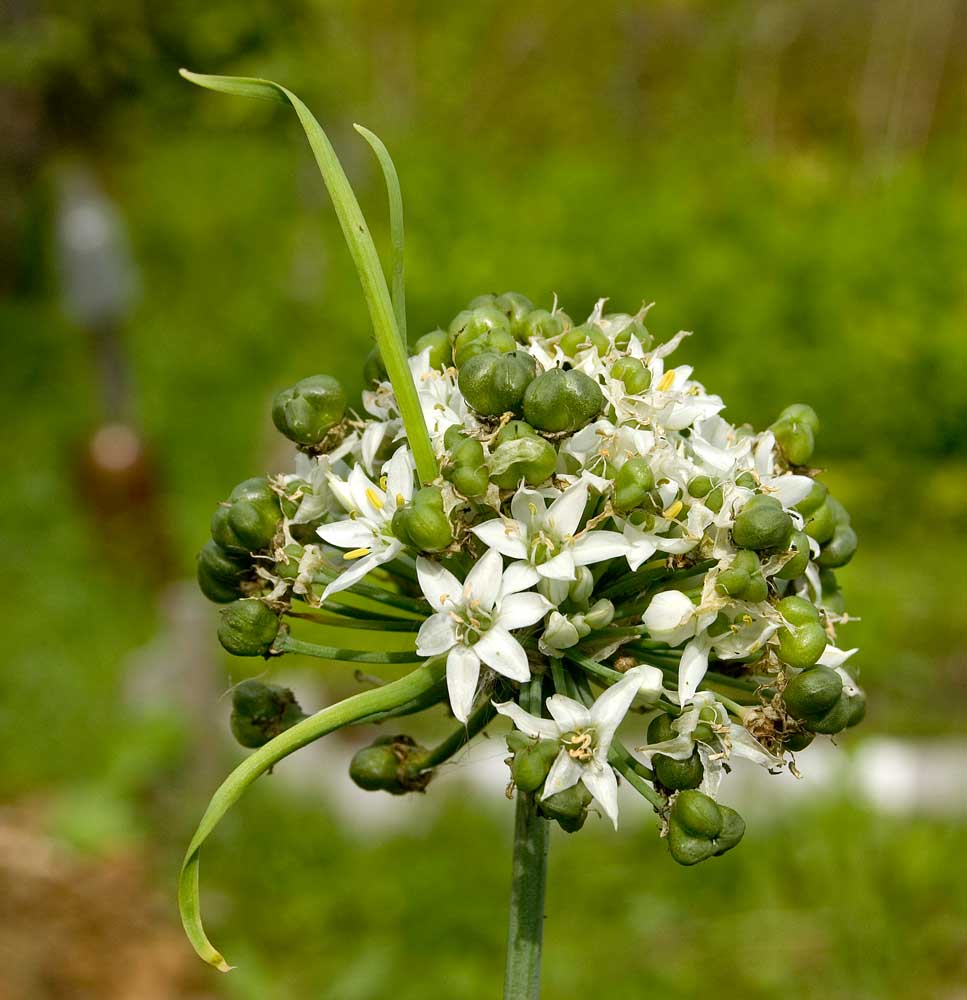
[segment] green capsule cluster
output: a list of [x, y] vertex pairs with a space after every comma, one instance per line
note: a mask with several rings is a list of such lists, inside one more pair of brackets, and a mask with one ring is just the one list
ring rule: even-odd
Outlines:
[[546, 779], [554, 762], [561, 751], [562, 745], [558, 739], [540, 739], [529, 737], [518, 731], [513, 731], [505, 738], [513, 756], [508, 759], [513, 783], [520, 792], [535, 795], [540, 815], [557, 823], [562, 830], [571, 834], [583, 827], [593, 797], [581, 781], [566, 789], [548, 796], [542, 794]]
[[447, 548], [453, 541], [453, 533], [451, 523], [445, 512], [441, 490], [433, 485], [419, 489], [410, 502], [399, 508], [394, 515], [392, 522], [392, 529], [395, 536], [406, 544], [418, 550], [426, 552], [439, 552]]
[[423, 791], [432, 777], [432, 771], [418, 767], [419, 757], [427, 752], [406, 734], [380, 737], [368, 746], [358, 750], [350, 762], [349, 773], [351, 780], [359, 787], [368, 791], [385, 791], [394, 795], [401, 795], [413, 791]]
[[233, 690], [230, 726], [235, 739], [245, 748], [259, 748], [306, 717], [291, 691], [287, 688], [253, 679], [240, 682]]
[[830, 667], [814, 666], [800, 672], [789, 680], [783, 692], [783, 698], [786, 709], [790, 716], [801, 723], [804, 729], [810, 732], [831, 735], [858, 724], [865, 715], [866, 703], [865, 696], [860, 690], [846, 686], [840, 673]]
[[[659, 783], [667, 790], [674, 791], [698, 788], [704, 776], [704, 767], [697, 746], [694, 746], [690, 756], [683, 760], [678, 760], [665, 754], [657, 753], [652, 756], [652, 767]], [[658, 715], [650, 722], [647, 732], [648, 743], [653, 744], [673, 739], [677, 734], [673, 726], [673, 719], [668, 715], [663, 713]]]
[[687, 789], [678, 793], [673, 802], [668, 819], [667, 841], [672, 858], [682, 866], [690, 866], [713, 857], [720, 856], [735, 847], [741, 840], [745, 831], [745, 824], [741, 816], [734, 810], [717, 802], [697, 789]]

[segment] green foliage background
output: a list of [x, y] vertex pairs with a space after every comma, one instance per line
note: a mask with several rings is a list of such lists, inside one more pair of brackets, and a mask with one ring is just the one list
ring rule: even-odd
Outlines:
[[[393, 152], [405, 190], [410, 335], [444, 324], [475, 293], [512, 288], [581, 316], [604, 294], [618, 310], [656, 300], [648, 325], [663, 339], [681, 328], [696, 331], [680, 352], [729, 404], [728, 417], [764, 424], [788, 401], [811, 401], [823, 420], [818, 460], [853, 513], [863, 547], [844, 578], [870, 704], [869, 721], [843, 751], [874, 735], [921, 738], [962, 732], [967, 691], [962, 590], [967, 544], [967, 187], [965, 179], [967, 14], [962, 3], [698, 2], [499, 5], [176, 2], [110, 2], [6, 14], [0, 118], [14, 141], [0, 162], [5, 297], [0, 306], [10, 453], [0, 507], [10, 588], [7, 661], [0, 679], [0, 796], [49, 798], [78, 849], [108, 852], [118, 841], [140, 843], [167, 892], [180, 848], [214, 778], [210, 746], [205, 783], [191, 780], [198, 744], [176, 712], [133, 716], [122, 696], [125, 657], [158, 628], [156, 579], [143, 554], [119, 560], [78, 495], [72, 471], [80, 444], [101, 415], [90, 345], [61, 315], [51, 243], [57, 177], [68, 164], [88, 164], [125, 214], [144, 292], [123, 333], [135, 381], [135, 415], [158, 460], [160, 520], [179, 574], [189, 576], [213, 505], [237, 481], [286, 461], [272, 434], [267, 403], [276, 389], [311, 372], [330, 371], [358, 390], [370, 340], [358, 284], [295, 119], [276, 107], [198, 92], [177, 79], [177, 67], [275, 78], [303, 97], [332, 135], [381, 245], [386, 246], [385, 198], [375, 160], [349, 126], [358, 120], [378, 132]], [[887, 997], [945, 996], [962, 977], [966, 918], [961, 819], [884, 818], [844, 799], [754, 825], [742, 848], [716, 864], [682, 873], [641, 830], [556, 838], [549, 906], [547, 995], [690, 996]], [[273, 788], [257, 788], [210, 851], [205, 877], [230, 900], [213, 924], [242, 969], [217, 985], [227, 997], [492, 997], [501, 962], [508, 811], [449, 806], [417, 832], [359, 841], [322, 813]], [[238, 677], [239, 664], [226, 663], [214, 692]], [[224, 726], [224, 701], [206, 716]]]

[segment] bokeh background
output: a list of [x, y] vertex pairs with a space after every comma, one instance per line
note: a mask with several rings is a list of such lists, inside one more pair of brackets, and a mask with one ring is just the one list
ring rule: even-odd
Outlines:
[[[180, 81], [176, 68], [274, 78], [300, 93], [330, 132], [382, 247], [386, 245], [385, 192], [372, 154], [350, 129], [357, 120], [378, 131], [394, 154], [405, 192], [409, 323], [413, 336], [446, 322], [476, 293], [514, 288], [583, 317], [600, 295], [623, 311], [656, 300], [648, 325], [659, 337], [695, 330], [680, 351], [737, 421], [767, 422], [788, 401], [811, 401], [824, 421], [818, 457], [858, 526], [862, 550], [843, 576], [870, 707], [868, 722], [831, 752], [802, 755], [805, 782], [736, 780], [750, 829], [739, 851], [690, 871], [672, 864], [643, 810], [629, 803], [619, 835], [592, 822], [580, 836], [553, 838], [546, 947], [546, 996], [941, 998], [967, 997], [967, 857], [965, 584], [967, 503], [967, 5], [959, 0], [767, 0], [497, 4], [101, 0], [68, 4], [12, 0], [0, 12], [0, 378], [5, 408], [0, 528], [6, 565], [0, 703], [0, 992], [12, 998], [479, 998], [497, 995], [502, 966], [511, 810], [501, 794], [500, 739], [449, 766], [425, 797], [366, 796], [350, 787], [344, 761], [373, 731], [334, 738], [256, 785], [211, 841], [202, 868], [209, 928], [240, 969], [223, 978], [196, 962], [177, 928], [173, 890], [181, 852], [210, 792], [242, 753], [227, 737], [230, 684], [265, 667], [228, 660], [215, 641], [216, 614], [189, 582], [212, 507], [238, 480], [285, 466], [291, 456], [272, 430], [267, 405], [276, 390], [306, 374], [331, 371], [358, 392], [370, 335], [357, 280], [296, 120], [281, 107], [204, 93]], [[344, 667], [287, 660], [271, 669], [313, 707], [354, 688]]]

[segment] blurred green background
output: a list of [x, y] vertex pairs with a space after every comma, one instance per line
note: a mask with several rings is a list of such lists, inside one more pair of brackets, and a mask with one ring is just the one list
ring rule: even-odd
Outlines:
[[[179, 80], [176, 68], [274, 78], [300, 94], [330, 131], [380, 245], [386, 247], [385, 194], [374, 159], [350, 127], [357, 120], [378, 132], [393, 152], [405, 191], [409, 324], [413, 337], [446, 321], [477, 293], [513, 288], [582, 317], [601, 295], [622, 311], [656, 300], [648, 325], [660, 337], [695, 330], [680, 352], [735, 420], [766, 424], [786, 402], [811, 401], [823, 420], [818, 460], [853, 514], [863, 547], [842, 577], [853, 616], [843, 644], [858, 646], [870, 717], [837, 751], [845, 778], [790, 800], [758, 782], [742, 849], [693, 871], [673, 866], [643, 814], [614, 835], [599, 824], [553, 840], [546, 948], [546, 996], [961, 998], [967, 982], [967, 819], [961, 766], [967, 689], [964, 583], [967, 511], [967, 5], [961, 0], [768, 0], [499, 4], [128, 1], [62, 4], [17, 0], [0, 12], [0, 325], [7, 475], [0, 497], [7, 586], [0, 696], [0, 938], [13, 997], [472, 998], [496, 996], [501, 976], [511, 811], [498, 790], [466, 793], [466, 761], [422, 798], [357, 820], [324, 756], [259, 784], [215, 836], [202, 869], [211, 932], [240, 969], [221, 979], [195, 961], [175, 924], [174, 882], [181, 851], [216, 782], [242, 754], [226, 739], [229, 683], [259, 669], [221, 656], [213, 611], [187, 583], [213, 506], [238, 480], [285, 466], [290, 457], [272, 431], [267, 402], [282, 385], [323, 370], [358, 388], [371, 339], [359, 286], [296, 120], [279, 107], [200, 92]], [[112, 321], [82, 322], [57, 234], [83, 198], [110, 202], [126, 229], [137, 280]], [[282, 674], [312, 706], [353, 688], [344, 668], [286, 662]], [[881, 761], [873, 796], [861, 762]]]

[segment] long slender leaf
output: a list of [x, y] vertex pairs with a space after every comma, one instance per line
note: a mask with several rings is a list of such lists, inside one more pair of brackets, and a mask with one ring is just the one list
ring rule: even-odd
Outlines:
[[257, 778], [291, 753], [337, 729], [369, 720], [405, 707], [437, 687], [445, 670], [445, 659], [428, 662], [401, 679], [353, 696], [323, 710], [296, 724], [253, 753], [228, 776], [212, 797], [187, 850], [180, 875], [178, 897], [180, 914], [186, 934], [199, 956], [220, 971], [227, 972], [232, 968], [208, 940], [201, 919], [199, 889], [200, 850], [207, 838], [227, 812]]
[[396, 169], [388, 150], [380, 138], [368, 129], [357, 123], [353, 127], [368, 143], [374, 151], [383, 173], [388, 195], [391, 243], [392, 247], [391, 294], [398, 330], [405, 350], [407, 344], [407, 333], [405, 299], [404, 238], [403, 210], [401, 189]]
[[347, 244], [354, 261], [368, 306], [377, 343], [393, 387], [419, 477], [424, 484], [432, 482], [438, 473], [436, 460], [396, 320], [389, 292], [374, 243], [354, 193], [328, 137], [312, 114], [298, 97], [280, 85], [266, 80], [196, 74], [183, 69], [179, 72], [184, 79], [204, 88], [238, 96], [251, 97], [291, 105], [300, 120], [329, 193]]

